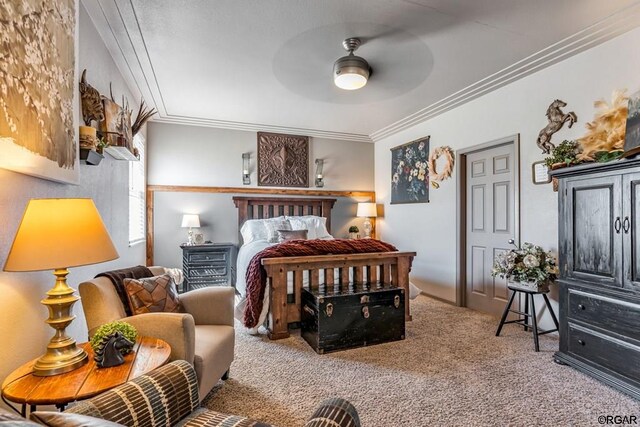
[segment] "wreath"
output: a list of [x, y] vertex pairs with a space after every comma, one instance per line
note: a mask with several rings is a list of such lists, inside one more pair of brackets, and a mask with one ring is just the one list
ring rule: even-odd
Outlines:
[[[454, 164], [455, 163], [453, 150], [447, 146], [442, 146], [434, 149], [431, 153], [428, 160], [429, 177], [434, 188], [440, 188], [438, 183], [446, 179], [450, 178], [453, 172]], [[445, 156], [446, 162], [442, 171], [438, 173], [436, 169], [436, 161], [441, 156]]]

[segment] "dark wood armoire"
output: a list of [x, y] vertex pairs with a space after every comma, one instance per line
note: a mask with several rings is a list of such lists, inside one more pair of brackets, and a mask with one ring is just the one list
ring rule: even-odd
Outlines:
[[567, 364], [640, 400], [640, 239], [638, 225], [640, 221], [640, 159], [619, 161], [603, 164], [576, 166], [555, 171], [551, 174], [559, 180], [559, 225], [560, 347], [554, 357], [557, 362]]

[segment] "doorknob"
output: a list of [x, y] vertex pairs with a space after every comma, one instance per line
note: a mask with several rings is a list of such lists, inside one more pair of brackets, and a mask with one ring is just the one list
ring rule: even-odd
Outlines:
[[630, 229], [630, 221], [628, 216], [625, 216], [623, 223], [623, 229], [625, 234], [628, 234]]
[[616, 234], [619, 234], [621, 229], [621, 222], [620, 217], [616, 217], [615, 221], [614, 222], [614, 227]]

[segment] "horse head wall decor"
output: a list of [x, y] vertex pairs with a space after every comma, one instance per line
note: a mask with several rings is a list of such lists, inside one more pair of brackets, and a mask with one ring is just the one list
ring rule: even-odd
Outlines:
[[554, 145], [551, 141], [552, 135], [560, 130], [566, 122], [569, 122], [569, 129], [577, 120], [577, 115], [573, 112], [565, 113], [560, 109], [568, 104], [564, 101], [557, 99], [550, 104], [547, 110], [546, 115], [549, 121], [546, 127], [540, 131], [537, 140], [537, 144], [544, 154], [550, 154], [552, 149], [556, 147]]
[[95, 353], [94, 359], [98, 367], [103, 368], [117, 366], [123, 364], [124, 359], [120, 349], [133, 347], [134, 343], [129, 340], [120, 332], [115, 332], [104, 337], [100, 343]]

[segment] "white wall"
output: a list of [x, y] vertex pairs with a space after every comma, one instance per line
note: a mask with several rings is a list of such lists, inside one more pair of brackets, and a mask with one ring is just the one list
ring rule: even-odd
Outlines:
[[[256, 165], [257, 133], [253, 132], [150, 122], [148, 134], [148, 185], [212, 186], [253, 188], [257, 191], [266, 187], [257, 187]], [[154, 200], [154, 264], [172, 267], [182, 267], [180, 244], [186, 241], [186, 230], [180, 228], [182, 213], [199, 213], [204, 239], [220, 242], [237, 242], [237, 210], [232, 201], [233, 194], [156, 192]], [[374, 187], [373, 159], [374, 155], [374, 144], [316, 138], [310, 138], [310, 190], [316, 189], [314, 185], [315, 158], [324, 158], [325, 190], [343, 190], [372, 191]], [[362, 228], [363, 219], [355, 218], [357, 199], [340, 197], [332, 212], [332, 233], [338, 237], [346, 236], [349, 226], [354, 224]], [[251, 186], [242, 185], [242, 154], [246, 152], [251, 152]]]
[[[86, 197], [93, 198], [120, 255], [119, 259], [112, 262], [71, 269], [68, 282], [74, 289], [82, 281], [93, 277], [101, 271], [144, 263], [144, 244], [128, 247], [128, 162], [115, 161], [107, 155], [99, 166], [80, 165], [80, 185], [64, 185], [0, 169], [0, 218], [2, 222], [0, 229], [0, 266], [4, 263], [27, 203], [32, 198], [69, 197]], [[0, 379], [4, 379], [11, 371], [29, 360], [42, 354], [54, 331], [43, 322], [47, 317], [47, 309], [39, 303], [54, 283], [55, 279], [51, 272], [17, 273], [5, 273], [0, 271], [0, 340]], [[79, 28], [79, 69], [88, 68], [87, 81], [104, 94], [109, 94], [109, 82], [113, 82], [113, 94], [118, 98], [124, 93], [133, 104], [140, 96], [131, 94], [84, 9], [80, 5]], [[76, 319], [67, 330], [78, 342], [87, 340], [87, 330], [81, 305], [77, 304], [74, 308]]]
[[608, 42], [520, 80], [439, 116], [375, 143], [376, 194], [378, 203], [385, 203], [385, 217], [377, 223], [383, 239], [393, 243], [403, 250], [416, 250], [418, 255], [414, 262], [411, 277], [412, 281], [428, 293], [455, 302], [456, 266], [456, 204], [457, 166], [452, 179], [442, 183], [441, 188], [430, 192], [430, 204], [390, 205], [390, 148], [426, 135], [431, 135], [431, 148], [447, 144], [455, 150], [480, 144], [520, 133], [521, 207], [521, 241], [539, 244], [546, 248], [557, 250], [557, 194], [552, 192], [551, 185], [533, 185], [531, 178], [531, 163], [545, 158], [536, 144], [537, 133], [548, 123], [544, 113], [551, 102], [558, 98], [568, 103], [564, 111], [575, 111], [579, 119], [572, 129], [564, 128], [553, 137], [554, 143], [584, 135], [586, 122], [592, 120], [594, 114], [593, 101], [600, 98], [610, 101], [612, 90], [628, 88], [631, 94], [640, 87], [640, 29], [636, 29]]

